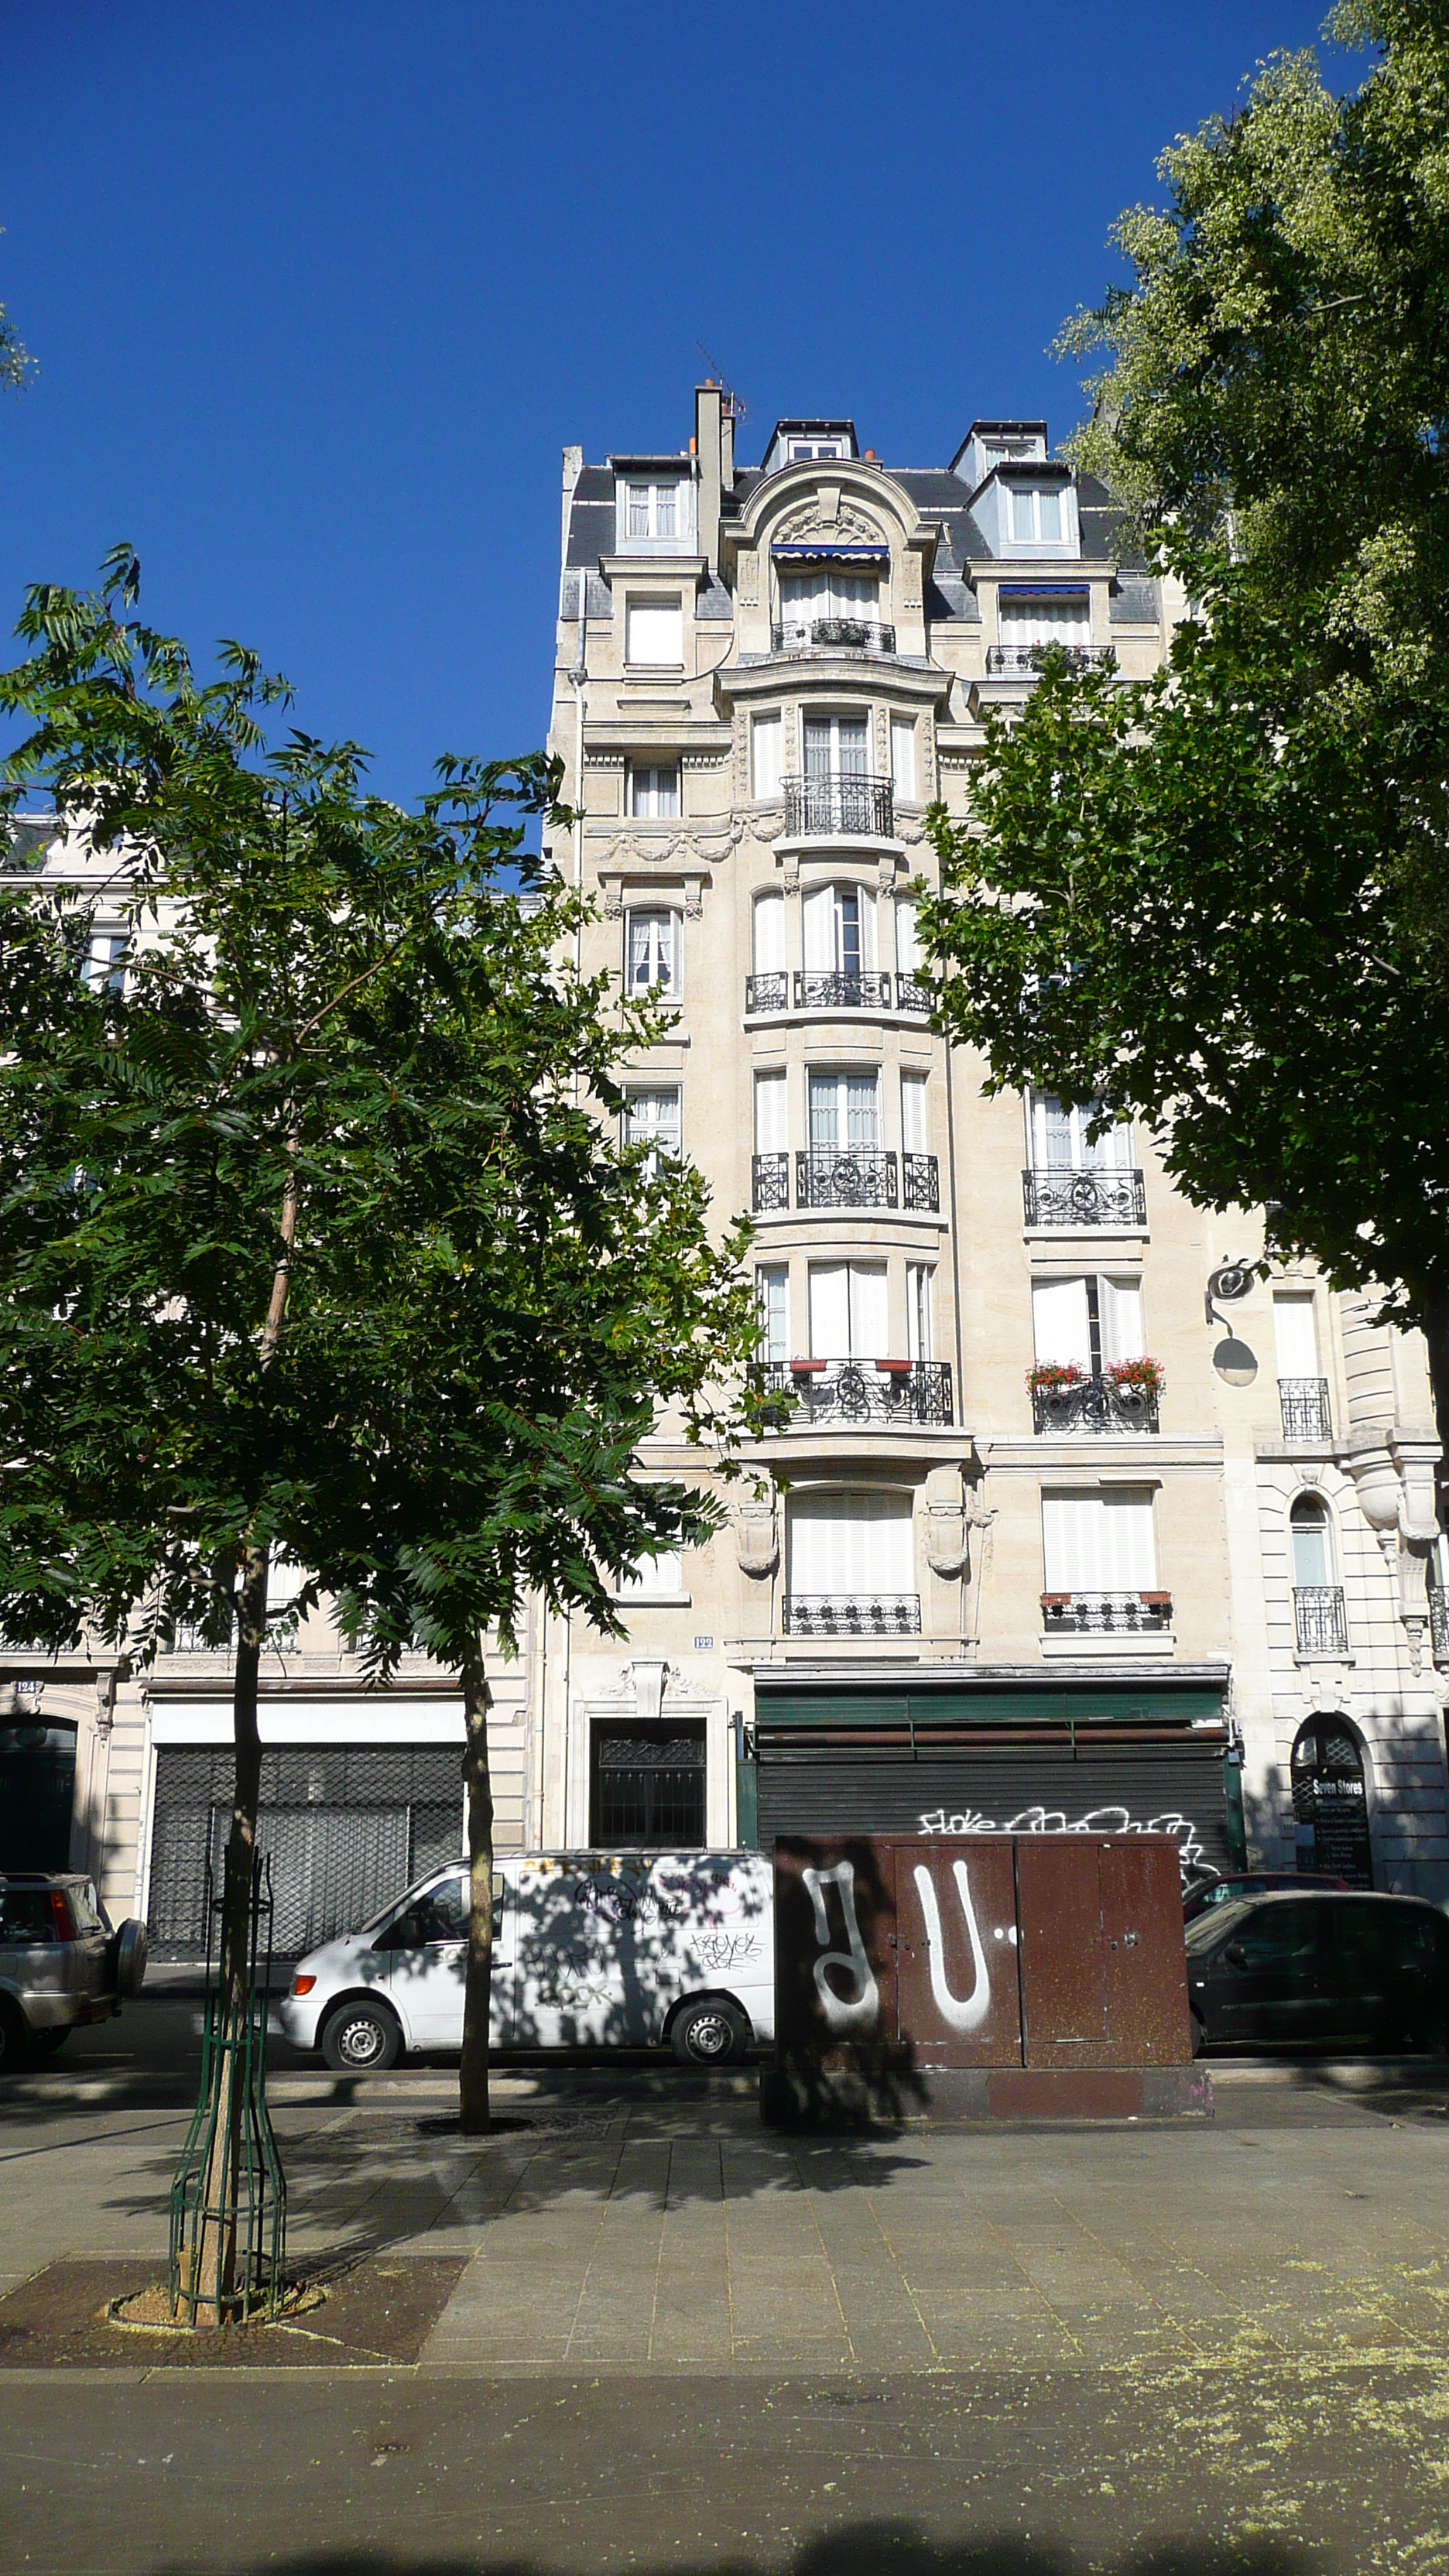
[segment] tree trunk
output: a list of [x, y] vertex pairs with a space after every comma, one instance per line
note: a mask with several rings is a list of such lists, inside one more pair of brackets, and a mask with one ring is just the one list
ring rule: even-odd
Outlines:
[[460, 2076], [460, 2126], [465, 2135], [484, 2135], [490, 2130], [489, 2071], [493, 1906], [493, 1807], [488, 1738], [491, 1698], [480, 1637], [464, 1661], [462, 1671], [467, 1742], [464, 1759], [470, 1880], [464, 2021]]
[[238, 2225], [243, 2106], [237, 2043], [251, 2003], [250, 1913], [257, 1830], [261, 1752], [258, 1723], [259, 1660], [265, 1627], [268, 1549], [252, 1546], [245, 1552], [239, 1613], [234, 1682], [235, 1779], [231, 1824], [225, 1853], [219, 1970], [216, 2003], [218, 2037], [231, 2043], [220, 2048], [215, 2063], [214, 2123], [202, 2193], [202, 2212], [191, 2259], [197, 2298], [197, 2326], [220, 2327], [234, 2314], [238, 2292]]

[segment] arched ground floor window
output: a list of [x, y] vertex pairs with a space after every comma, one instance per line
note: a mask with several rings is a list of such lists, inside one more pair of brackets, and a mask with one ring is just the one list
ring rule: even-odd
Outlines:
[[1353, 1886], [1372, 1887], [1371, 1854], [1363, 1763], [1357, 1740], [1345, 1721], [1335, 1715], [1315, 1715], [1299, 1730], [1290, 1759], [1297, 1867], [1302, 1871], [1335, 1876]]

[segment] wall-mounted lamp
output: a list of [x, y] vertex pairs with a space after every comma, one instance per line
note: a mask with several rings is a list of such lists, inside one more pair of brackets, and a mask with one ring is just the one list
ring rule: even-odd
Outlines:
[[1214, 1347], [1213, 1367], [1226, 1384], [1239, 1389], [1252, 1383], [1258, 1373], [1258, 1363], [1252, 1348], [1236, 1335], [1229, 1319], [1218, 1312], [1219, 1305], [1234, 1303], [1249, 1295], [1255, 1275], [1248, 1265], [1235, 1259], [1221, 1262], [1209, 1276], [1205, 1293], [1206, 1323], [1222, 1325], [1225, 1337]]

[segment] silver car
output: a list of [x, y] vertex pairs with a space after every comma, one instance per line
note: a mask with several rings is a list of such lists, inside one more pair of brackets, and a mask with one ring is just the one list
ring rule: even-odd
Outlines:
[[67, 1873], [13, 1872], [0, 1876], [0, 2072], [11, 2071], [31, 2058], [46, 2056], [62, 2045], [72, 2028], [119, 2014], [123, 1999], [140, 1992], [147, 1960], [147, 1927], [133, 1918], [112, 1929], [88, 1877]]

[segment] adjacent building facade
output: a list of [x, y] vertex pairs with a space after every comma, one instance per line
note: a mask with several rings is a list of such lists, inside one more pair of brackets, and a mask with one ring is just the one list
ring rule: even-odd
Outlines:
[[[1376, 1322], [1372, 1299], [1331, 1295], [1308, 1264], [1255, 1278], [1262, 1219], [1202, 1217], [1173, 1192], [1145, 1136], [1125, 1127], [1098, 1141], [1051, 1097], [987, 1096], [984, 1064], [932, 1033], [915, 893], [934, 873], [925, 809], [961, 810], [987, 707], [1020, 705], [1048, 640], [1115, 657], [1128, 677], [1157, 665], [1181, 602], [1119, 547], [1105, 493], [1050, 457], [1042, 421], [976, 421], [949, 464], [906, 469], [860, 452], [849, 420], [781, 421], [757, 467], [737, 466], [730, 402], [704, 385], [687, 446], [593, 464], [566, 450], [551, 741], [577, 821], [550, 858], [596, 904], [582, 962], [670, 1005], [674, 1027], [627, 1069], [628, 1134], [699, 1165], [720, 1218], [752, 1212], [763, 1382], [779, 1408], [724, 1500], [728, 1524], [708, 1548], [641, 1566], [619, 1598], [627, 1642], [536, 1613], [521, 1661], [498, 1671], [499, 1840], [536, 1848], [762, 1841], [796, 1827], [938, 1832], [981, 1824], [1159, 1824], [1177, 1835], [1189, 1873], [1251, 1856], [1449, 1899], [1443, 1712], [1449, 1649], [1437, 1576], [1431, 1407], [1422, 1345]], [[423, 1666], [368, 1694], [319, 1615], [267, 1684], [265, 1800], [299, 1935], [351, 1920], [457, 1836], [461, 1709], [452, 1677]], [[11, 1658], [0, 1759], [63, 1762], [72, 1729], [72, 1850], [176, 1949], [227, 1787], [225, 1659], [177, 1651], [137, 1682], [110, 1661]], [[699, 1477], [701, 1460], [662, 1421], [640, 1473]]]

